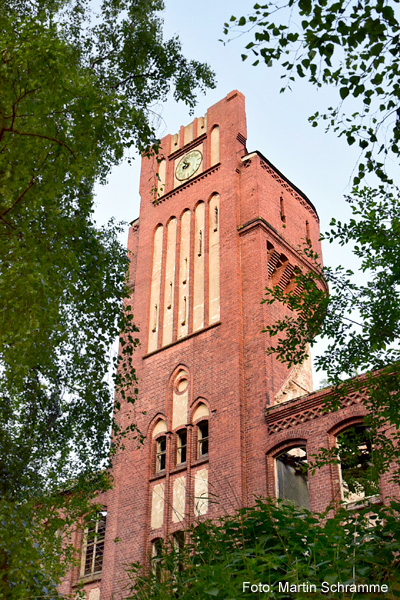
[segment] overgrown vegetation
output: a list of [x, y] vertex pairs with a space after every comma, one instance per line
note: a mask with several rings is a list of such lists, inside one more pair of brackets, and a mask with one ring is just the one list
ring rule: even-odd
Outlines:
[[[169, 600], [176, 597], [185, 600], [256, 598], [307, 600], [311, 597], [316, 599], [395, 598], [400, 596], [399, 559], [400, 522], [399, 517], [400, 503], [393, 502], [390, 507], [370, 507], [355, 513], [342, 508], [334, 515], [314, 515], [289, 503], [271, 500], [258, 500], [256, 506], [241, 510], [232, 516], [226, 516], [217, 523], [202, 522], [188, 532], [186, 545], [178, 551], [172, 540], [165, 544], [162, 551], [146, 574], [138, 574], [139, 566], [134, 566], [132, 573], [135, 582], [128, 600]], [[372, 585], [387, 586], [388, 594], [375, 589], [358, 588], [358, 592], [349, 586]], [[255, 585], [260, 583], [270, 587], [255, 591], [243, 586], [244, 582]], [[339, 583], [348, 586], [346, 593], [337, 587]], [[306, 585], [316, 585], [316, 591]]]
[[[400, 358], [398, 342], [400, 330], [400, 228], [399, 188], [395, 185], [400, 154], [398, 109], [400, 89], [400, 24], [395, 1], [378, 0], [344, 1], [275, 0], [262, 5], [256, 4], [249, 16], [231, 17], [224, 30], [228, 36], [243, 33], [250, 37], [243, 58], [254, 57], [253, 65], [278, 65], [282, 68], [283, 92], [291, 90], [298, 79], [307, 79], [312, 87], [329, 87], [338, 104], [319, 111], [309, 119], [313, 127], [322, 124], [352, 145], [358, 143], [361, 155], [353, 180], [354, 187], [347, 199], [354, 214], [348, 223], [332, 218], [329, 230], [321, 239], [348, 247], [360, 265], [358, 274], [345, 266], [320, 268], [320, 259], [307, 244], [302, 250], [321, 272], [320, 277], [311, 272], [297, 273], [296, 283], [303, 288], [302, 294], [284, 294], [277, 288], [266, 291], [266, 302], [282, 302], [292, 310], [286, 318], [265, 328], [272, 339], [272, 352], [282, 361], [290, 365], [302, 361], [318, 336], [326, 340], [327, 348], [316, 360], [317, 369], [324, 371], [335, 392], [329, 399], [331, 408], [338, 408], [341, 400], [356, 383], [347, 380], [356, 373], [368, 372], [359, 384], [368, 389], [367, 407], [370, 411], [366, 421], [374, 440], [376, 471], [388, 471], [397, 462], [395, 473], [399, 479], [400, 467], [399, 439], [400, 425], [398, 408], [400, 383], [398, 368]], [[329, 299], [322, 290], [322, 278], [329, 284]]]
[[[61, 572], [59, 557], [62, 546], [54, 532], [67, 527], [87, 510], [93, 492], [107, 485], [105, 477], [94, 480], [92, 475], [108, 464], [110, 456], [109, 437], [113, 424], [115, 444], [121, 433], [113, 420], [113, 390], [109, 382], [110, 346], [122, 330], [124, 344], [117, 384], [120, 396], [129, 402], [134, 402], [136, 382], [130, 359], [136, 340], [136, 330], [128, 301], [121, 310], [127, 291], [125, 280], [127, 253], [118, 240], [119, 227], [113, 223], [97, 229], [93, 216], [93, 183], [106, 181], [107, 175], [129, 150], [142, 150], [157, 142], [152, 107], [170, 93], [193, 108], [196, 90], [214, 86], [213, 76], [207, 65], [184, 59], [178, 38], [162, 39], [161, 0], [105, 0], [99, 4], [84, 0], [2, 0], [0, 7], [0, 293], [1, 315], [0, 341], [0, 518], [2, 525], [0, 540], [0, 597], [7, 598], [55, 597], [55, 584]], [[71, 485], [78, 504], [60, 489]]]

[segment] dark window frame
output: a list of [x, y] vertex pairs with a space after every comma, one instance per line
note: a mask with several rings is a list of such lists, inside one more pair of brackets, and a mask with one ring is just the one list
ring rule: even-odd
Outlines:
[[181, 465], [187, 463], [188, 442], [187, 429], [179, 429], [176, 434], [176, 466]]
[[199, 459], [207, 457], [209, 454], [209, 423], [208, 418], [197, 423], [197, 458]]
[[[155, 473], [163, 473], [166, 469], [167, 447], [167, 435], [159, 435], [155, 440]], [[164, 444], [164, 447], [161, 445]]]

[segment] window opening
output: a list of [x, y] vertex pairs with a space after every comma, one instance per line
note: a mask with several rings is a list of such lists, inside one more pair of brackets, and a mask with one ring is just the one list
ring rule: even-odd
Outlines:
[[198, 458], [200, 458], [208, 455], [209, 449], [209, 436], [208, 421], [203, 421], [198, 424]]
[[182, 282], [182, 284], [186, 284], [187, 280], [188, 272], [188, 260], [186, 256], [184, 259], [184, 272]]
[[182, 327], [183, 326], [186, 324], [187, 308], [187, 300], [186, 296], [187, 295], [183, 296], [183, 310], [184, 314], [183, 318], [181, 322]]
[[166, 469], [166, 436], [162, 436], [156, 440], [156, 472], [160, 472]]
[[187, 459], [187, 433], [186, 429], [178, 432], [177, 435], [177, 465], [185, 463]]
[[101, 573], [103, 560], [106, 520], [107, 513], [105, 510], [99, 512], [94, 522], [87, 528], [85, 536], [85, 546], [83, 564], [83, 576], [93, 575]]
[[284, 202], [283, 197], [280, 197], [280, 213], [281, 221], [284, 223], [286, 223], [286, 219], [284, 206]]
[[203, 236], [202, 230], [199, 231], [198, 248], [198, 256], [200, 257], [202, 254], [202, 234]]
[[162, 575], [162, 558], [163, 542], [162, 538], [156, 538], [152, 543], [152, 572], [155, 577], [157, 581], [161, 581]]
[[173, 288], [173, 283], [171, 280], [169, 283], [169, 299], [167, 307], [167, 309], [171, 309], [172, 308], [172, 304]]
[[308, 244], [311, 244], [310, 229], [309, 222], [310, 221], [306, 220], [306, 240]]
[[288, 500], [299, 506], [310, 509], [308, 482], [307, 456], [305, 447], [299, 446], [290, 449], [279, 455], [276, 459], [277, 491], [278, 498]]
[[156, 303], [154, 306], [154, 319], [152, 331], [153, 333], [157, 331], [158, 315], [158, 306]]
[[379, 494], [378, 475], [374, 469], [373, 464], [373, 446], [369, 428], [363, 425], [359, 425], [348, 429], [337, 436], [338, 456], [340, 463], [340, 469], [342, 498], [348, 503], [359, 501], [372, 496]]
[[214, 209], [214, 227], [213, 231], [216, 232], [218, 231], [219, 219], [219, 211], [217, 206], [215, 206]]
[[184, 531], [178, 531], [173, 534], [173, 544], [176, 556], [176, 563], [177, 571], [180, 572], [182, 571], [184, 566], [183, 561], [183, 553], [185, 542], [185, 535]]

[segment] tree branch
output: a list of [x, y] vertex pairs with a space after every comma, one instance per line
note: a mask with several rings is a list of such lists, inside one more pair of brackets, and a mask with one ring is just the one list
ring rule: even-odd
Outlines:
[[0, 218], [5, 221], [4, 216], [7, 214], [22, 200], [25, 195], [29, 190], [35, 183], [36, 182], [35, 177], [32, 177], [28, 185], [22, 193], [17, 199], [11, 207], [10, 207], [4, 212], [0, 215]]
[[15, 129], [4, 128], [4, 130], [3, 131], [23, 136], [36, 137], [43, 139], [45, 139], [53, 142], [67, 149], [76, 160], [76, 156], [72, 149], [64, 142], [55, 138], [36, 133], [26, 132], [21, 132]]

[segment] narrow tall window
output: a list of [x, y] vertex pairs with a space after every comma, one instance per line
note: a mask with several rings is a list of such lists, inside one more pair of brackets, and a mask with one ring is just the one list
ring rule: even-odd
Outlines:
[[160, 538], [156, 538], [152, 543], [152, 572], [155, 577], [157, 581], [161, 581], [162, 577], [162, 560], [163, 540]]
[[208, 421], [203, 421], [198, 424], [198, 458], [200, 458], [208, 455], [209, 449], [209, 434]]
[[311, 244], [310, 231], [309, 222], [310, 221], [306, 220], [306, 240], [308, 244]]
[[173, 544], [176, 556], [176, 567], [178, 572], [182, 571], [184, 566], [183, 561], [183, 553], [185, 542], [185, 535], [184, 531], [176, 531], [173, 535]]
[[281, 195], [280, 200], [280, 217], [282, 222], [285, 223], [286, 223], [286, 219], [284, 203], [283, 197]]
[[216, 232], [218, 231], [219, 217], [219, 211], [217, 206], [215, 206], [214, 209], [214, 227], [213, 231]]
[[167, 309], [171, 309], [172, 305], [173, 286], [173, 282], [171, 280], [169, 283], [169, 299], [167, 307]]
[[154, 306], [154, 318], [152, 331], [153, 333], [157, 331], [158, 315], [158, 306], [156, 303]]
[[104, 545], [107, 513], [105, 510], [99, 512], [95, 520], [91, 526], [89, 526], [85, 533], [84, 549], [83, 552], [82, 561], [81, 576], [87, 576], [101, 573], [102, 569], [104, 550]]
[[186, 324], [187, 312], [187, 300], [186, 296], [183, 296], [183, 303], [184, 313], [183, 318], [181, 322], [182, 327], [183, 326]]
[[186, 256], [184, 259], [184, 273], [182, 281], [182, 284], [186, 284], [187, 280], [188, 272], [188, 260]]
[[156, 441], [156, 472], [160, 472], [165, 470], [166, 466], [166, 436], [160, 436]]
[[198, 249], [198, 256], [201, 256], [202, 254], [202, 230], [199, 231]]
[[178, 431], [177, 436], [177, 465], [185, 463], [187, 459], [187, 433], [186, 429]]

